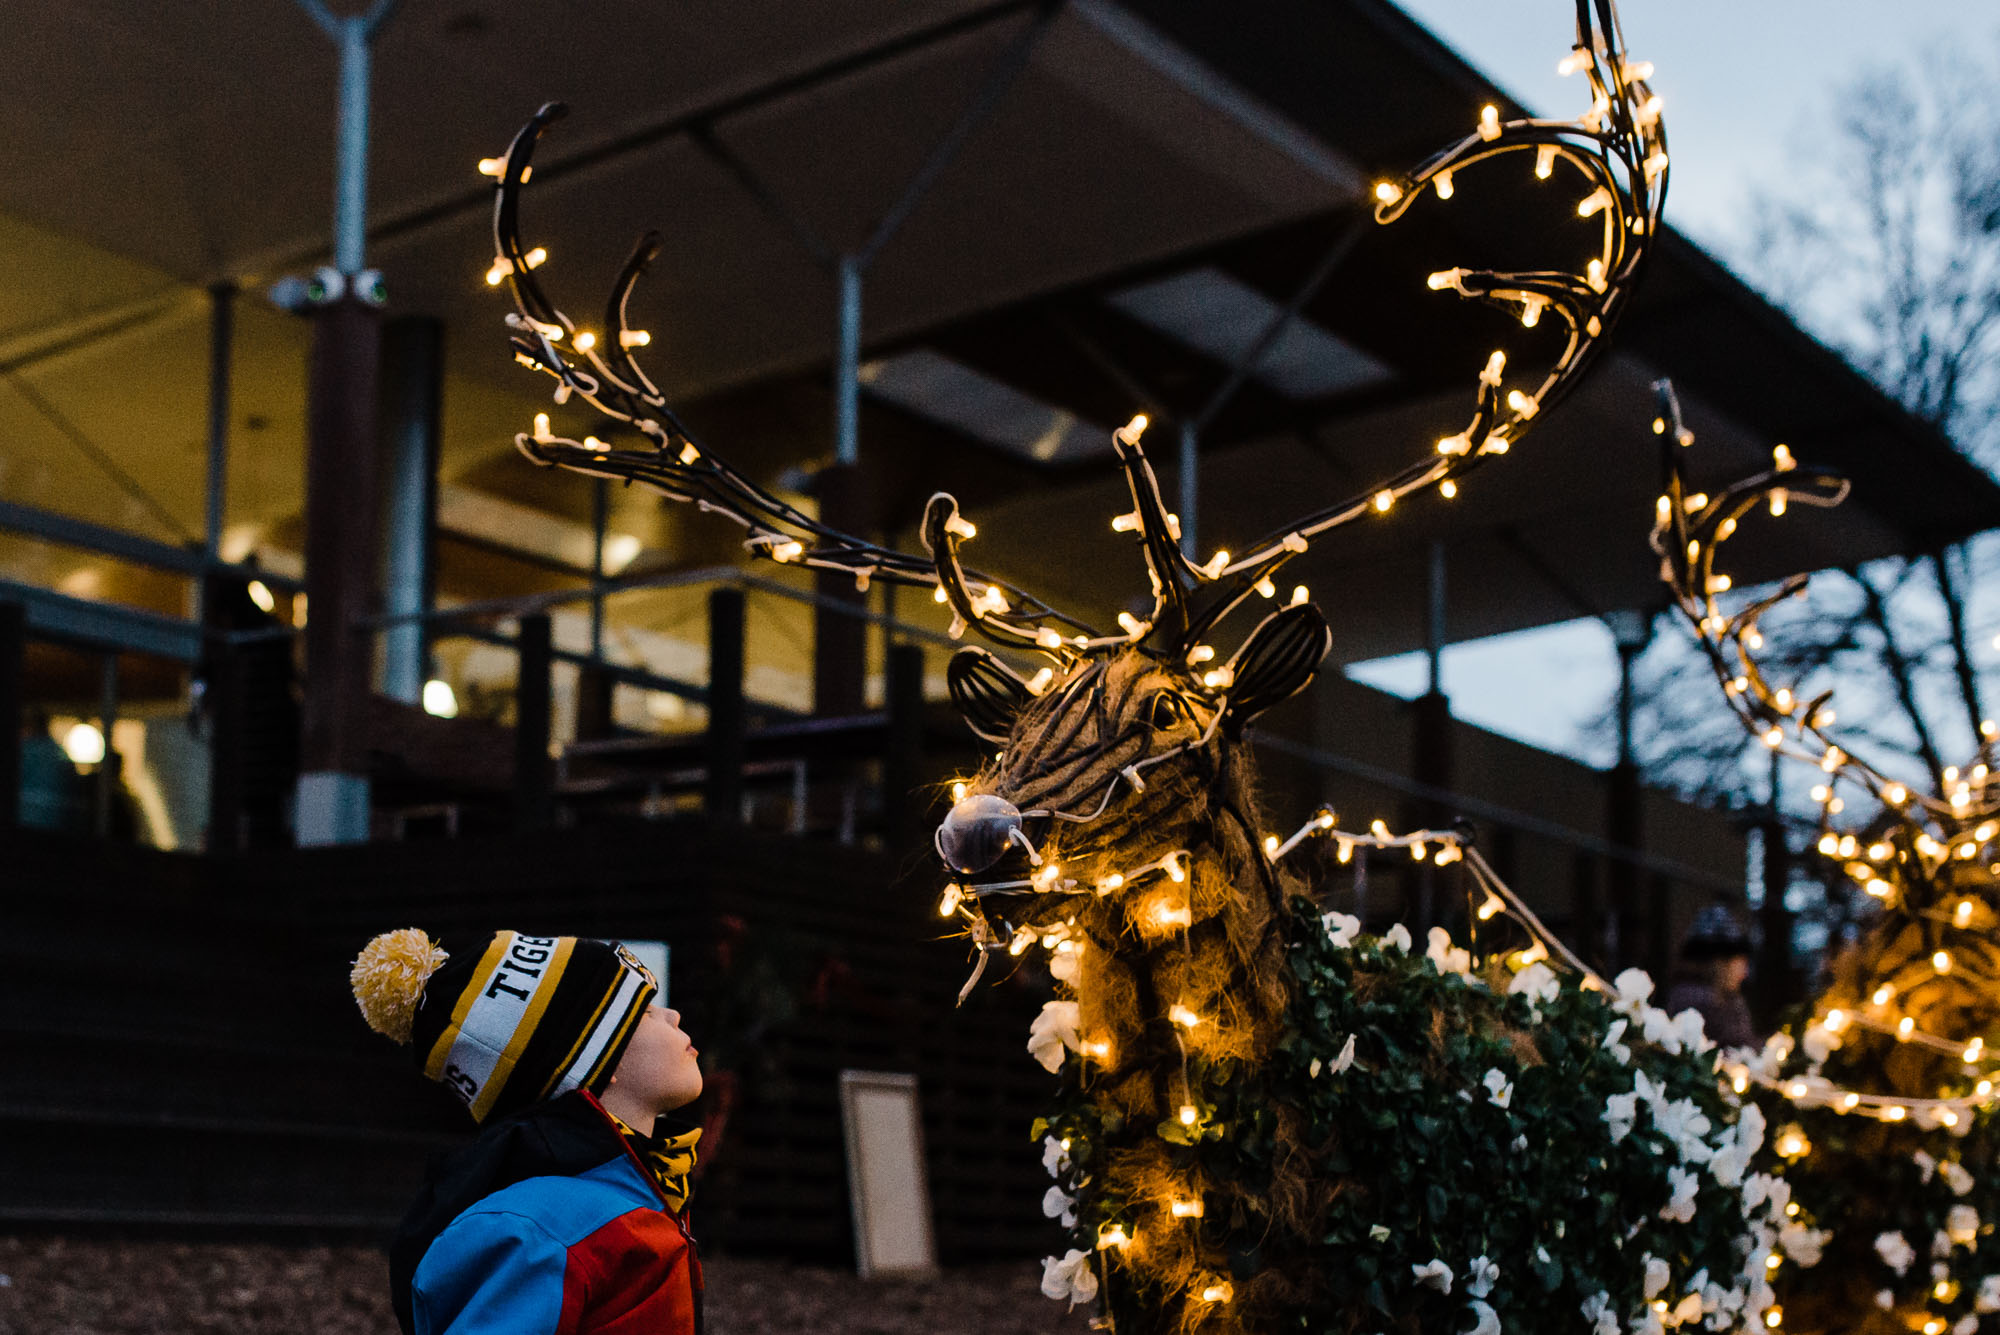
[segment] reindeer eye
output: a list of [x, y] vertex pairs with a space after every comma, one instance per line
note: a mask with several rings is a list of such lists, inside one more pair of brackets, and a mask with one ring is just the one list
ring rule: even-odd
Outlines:
[[1154, 696], [1151, 708], [1151, 724], [1156, 729], [1168, 729], [1187, 719], [1189, 714], [1186, 704], [1178, 694], [1170, 691], [1163, 691]]

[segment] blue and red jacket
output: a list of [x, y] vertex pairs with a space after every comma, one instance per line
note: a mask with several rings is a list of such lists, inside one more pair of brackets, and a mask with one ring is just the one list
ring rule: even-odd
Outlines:
[[588, 1092], [575, 1090], [495, 1125], [440, 1167], [400, 1227], [389, 1256], [395, 1304], [405, 1335], [699, 1335], [702, 1281], [698, 1253], [682, 1212], [677, 1212], [609, 1114]]

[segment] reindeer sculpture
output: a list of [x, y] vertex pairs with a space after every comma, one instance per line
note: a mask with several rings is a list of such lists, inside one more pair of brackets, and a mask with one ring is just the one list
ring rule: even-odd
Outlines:
[[[1799, 1266], [1775, 1277], [1794, 1329], [1831, 1332], [1949, 1331], [1972, 1335], [2000, 1305], [2000, 1264], [1983, 1251], [1986, 1223], [2000, 1214], [2000, 1056], [1988, 1046], [2000, 1040], [2000, 802], [2000, 726], [1982, 719], [1972, 762], [1934, 775], [1935, 793], [1914, 789], [1856, 753], [1856, 738], [1836, 732], [1831, 689], [1809, 694], [1800, 681], [1777, 680], [1764, 662], [1764, 617], [1806, 591], [1809, 577], [1796, 576], [1725, 607], [1732, 580], [1717, 567], [1722, 548], [1744, 520], [1839, 504], [1850, 490], [1843, 477], [1801, 463], [1780, 444], [1771, 469], [1710, 494], [1689, 491], [1683, 477], [1684, 448], [1692, 444], [1670, 384], [1661, 381], [1655, 428], [1664, 438], [1666, 484], [1652, 537], [1664, 581], [1744, 730], [1773, 753], [1812, 766], [1821, 821], [1815, 848], [1879, 909], [1860, 936], [1831, 962], [1827, 987], [1760, 1057], [1738, 1060], [1730, 1072], [1783, 1128], [1771, 1149], [1796, 1191]], [[1840, 828], [1850, 796], [1871, 812], [1861, 828]]]
[[[1504, 452], [1576, 383], [1624, 312], [1660, 224], [1668, 158], [1648, 67], [1627, 59], [1609, 0], [1576, 0], [1576, 41], [1564, 68], [1588, 76], [1593, 103], [1580, 121], [1506, 120], [1487, 106], [1472, 132], [1405, 177], [1375, 186], [1377, 221], [1395, 222], [1426, 189], [1451, 199], [1455, 174], [1487, 159], [1532, 152], [1538, 179], [1562, 169], [1582, 182], [1576, 215], [1594, 221], [1600, 244], [1580, 270], [1440, 270], [1428, 285], [1500, 306], [1531, 327], [1553, 317], [1568, 331], [1561, 352], [1534, 387], [1507, 388], [1504, 352], [1487, 359], [1467, 426], [1369, 490], [1281, 525], [1243, 556], [1186, 554], [1142, 446], [1143, 417], [1113, 433], [1133, 507], [1112, 526], [1136, 535], [1153, 599], [1149, 616], [1119, 615], [1120, 634], [1104, 634], [960, 560], [975, 531], [948, 494], [931, 497], [922, 520], [923, 555], [898, 552], [828, 528], [750, 481], [688, 432], [631, 354], [644, 340], [626, 325], [627, 298], [660, 243], [643, 237], [612, 288], [600, 334], [581, 330], [546, 297], [519, 229], [519, 201], [537, 140], [564, 108], [544, 106], [498, 162], [492, 283], [509, 285], [516, 307], [508, 319], [518, 360], [555, 378], [557, 405], [578, 400], [642, 438], [630, 446], [558, 435], [545, 414], [516, 444], [536, 464], [642, 484], [740, 523], [750, 551], [777, 562], [937, 588], [952, 608], [954, 637], [972, 628], [1002, 649], [1041, 660], [1033, 671], [969, 646], [950, 663], [949, 691], [971, 729], [998, 752], [963, 788], [935, 841], [953, 876], [939, 911], [962, 925], [983, 971], [990, 959], [1043, 949], [1068, 996], [1044, 1009], [1030, 1046], [1064, 1081], [1072, 1111], [1087, 1106], [1092, 1145], [1051, 1137], [1047, 1161], [1078, 1194], [1051, 1193], [1085, 1244], [1052, 1268], [1047, 1290], [1084, 1298], [1106, 1285], [1107, 1318], [1135, 1331], [1302, 1328], [1306, 1310], [1348, 1312], [1334, 1328], [1346, 1329], [1364, 1308], [1323, 1302], [1330, 1290], [1318, 1225], [1340, 1186], [1324, 1137], [1272, 1074], [1313, 1010], [1294, 961], [1303, 945], [1328, 949], [1322, 921], [1284, 857], [1300, 843], [1267, 839], [1244, 731], [1262, 712], [1307, 686], [1332, 642], [1328, 623], [1302, 590], [1266, 614], [1226, 658], [1215, 646], [1228, 616], [1276, 597], [1275, 575], [1320, 536], [1431, 488], [1450, 498], [1465, 474]], [[1454, 1001], [1508, 1050], [1536, 1051], [1519, 1021], [1527, 1000]], [[1261, 1127], [1262, 1167], [1230, 1176], [1211, 1170], [1229, 1123]], [[1492, 1320], [1489, 1278], [1472, 1305], [1476, 1321]], [[1426, 1307], [1374, 1318], [1412, 1330]], [[1338, 1071], [1355, 1058], [1353, 1038], [1329, 1063]]]

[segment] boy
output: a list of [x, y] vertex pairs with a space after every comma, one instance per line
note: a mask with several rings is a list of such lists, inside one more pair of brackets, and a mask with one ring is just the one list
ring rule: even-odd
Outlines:
[[695, 1053], [672, 1010], [654, 1007], [657, 981], [629, 951], [611, 942], [499, 932], [446, 950], [415, 928], [375, 937], [354, 962], [350, 985], [370, 1027], [411, 1048], [422, 1071], [451, 1090], [486, 1128], [475, 1142], [439, 1165], [401, 1226], [391, 1249], [391, 1283], [405, 1335], [696, 1335], [701, 1326], [701, 1270], [683, 1211], [699, 1130], [662, 1135], [657, 1119], [697, 1098], [703, 1085]]

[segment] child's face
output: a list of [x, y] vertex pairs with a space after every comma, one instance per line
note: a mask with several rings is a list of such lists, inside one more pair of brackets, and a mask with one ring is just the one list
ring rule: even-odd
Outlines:
[[623, 1095], [661, 1113], [683, 1106], [701, 1095], [703, 1083], [694, 1046], [679, 1026], [679, 1012], [652, 1006], [644, 1012], [636, 1030], [612, 1077]]

